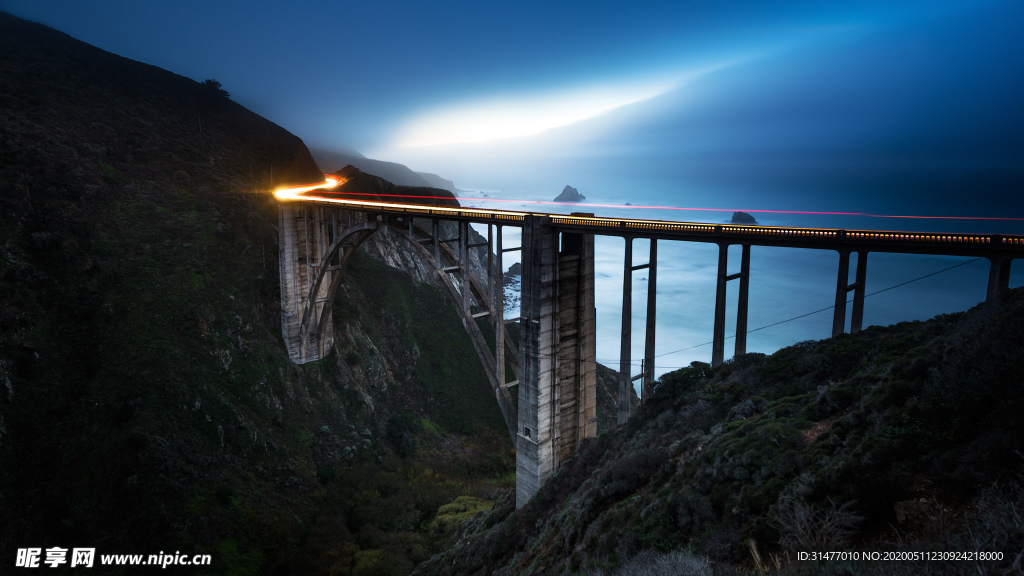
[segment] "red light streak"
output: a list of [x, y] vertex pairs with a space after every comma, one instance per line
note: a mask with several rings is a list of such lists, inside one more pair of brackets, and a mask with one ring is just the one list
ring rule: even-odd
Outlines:
[[[707, 208], [649, 205], [630, 205], [526, 200], [513, 200], [486, 198], [462, 197], [458, 200], [510, 204], [559, 205], [564, 206], [621, 209], [636, 209], [686, 211], [731, 212], [741, 211], [749, 213], [768, 214], [820, 215], [839, 216], [855, 216], [875, 218], [910, 219], [962, 220], [975, 221], [1024, 221], [1024, 217], [937, 216], [911, 215], [888, 215], [857, 212], [818, 211]], [[275, 195], [280, 199], [311, 199], [332, 200], [332, 198], [303, 194], [315, 190], [336, 188], [346, 182], [336, 176], [325, 174], [326, 179], [324, 184], [293, 188], [283, 188], [275, 191]], [[380, 198], [398, 198], [411, 199], [414, 204], [416, 200], [452, 200], [447, 196], [419, 196], [392, 194], [359, 193], [338, 191], [337, 193], [352, 196], [374, 196]]]

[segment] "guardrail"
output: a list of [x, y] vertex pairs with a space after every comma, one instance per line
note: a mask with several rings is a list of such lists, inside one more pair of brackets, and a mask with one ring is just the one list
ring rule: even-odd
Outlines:
[[610, 235], [620, 235], [629, 231], [656, 233], [681, 233], [692, 238], [699, 237], [745, 240], [763, 239], [768, 240], [822, 241], [864, 244], [922, 246], [938, 247], [947, 246], [959, 248], [989, 246], [1012, 250], [1024, 247], [1024, 235], [941, 233], [813, 228], [775, 227], [756, 225], [709, 224], [701, 223], [600, 217], [589, 215], [570, 215], [475, 208], [427, 206], [387, 202], [371, 202], [336, 198], [298, 196], [292, 199], [299, 202], [329, 203], [352, 209], [380, 213], [407, 214], [454, 219], [467, 219], [481, 223], [508, 224], [515, 226], [524, 222], [527, 216], [549, 217], [553, 225], [591, 228], [596, 233], [604, 232]]

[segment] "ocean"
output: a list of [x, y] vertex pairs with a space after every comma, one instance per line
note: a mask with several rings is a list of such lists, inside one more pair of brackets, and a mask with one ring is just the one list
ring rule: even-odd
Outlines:
[[[762, 247], [753, 246], [751, 260], [747, 352], [769, 353], [798, 342], [831, 337], [839, 256], [835, 251]], [[864, 327], [927, 319], [936, 315], [965, 311], [985, 299], [989, 267], [988, 259], [955, 257], [870, 253], [867, 263]], [[658, 250], [655, 375], [690, 365], [692, 361], [710, 362], [714, 312], [718, 249], [716, 245], [693, 242], [659, 241]], [[598, 215], [719, 223], [730, 221], [731, 207], [721, 211], [687, 211], [615, 206], [624, 204], [715, 207], [715, 195], [697, 195], [684, 204], [677, 193], [616, 194], [613, 185], [605, 184], [606, 191], [596, 192], [577, 186], [588, 199], [579, 205], [495, 202], [502, 199], [549, 201], [561, 191], [561, 187], [482, 190], [488, 197], [462, 192], [464, 205], [561, 213], [592, 212]], [[624, 239], [598, 236], [595, 240], [595, 293], [597, 312], [597, 359], [601, 363], [618, 370], [621, 328]], [[751, 212], [760, 224], [776, 226], [813, 226], [856, 229], [1024, 234], [1022, 222], [995, 220], [948, 220]], [[646, 270], [633, 272], [631, 360], [634, 374], [639, 374], [645, 339], [648, 281]], [[733, 355], [739, 283], [730, 281], [727, 293], [726, 358]], [[649, 240], [638, 239], [633, 242], [633, 265], [649, 261]], [[758, 204], [749, 200], [732, 208], [787, 210], [809, 208]], [[505, 247], [519, 246], [519, 230], [508, 226], [502, 234]], [[1011, 267], [1010, 287], [1024, 285], [1024, 264]], [[739, 272], [740, 246], [729, 248], [729, 274]], [[877, 204], [875, 214], [906, 215], [905, 199], [887, 211]], [[504, 268], [519, 260], [517, 251], [504, 254]], [[853, 283], [857, 257], [851, 254], [849, 277]], [[518, 308], [505, 310], [506, 319], [519, 316]], [[846, 327], [848, 331], [852, 306], [848, 304]], [[735, 194], [724, 201], [737, 205]], [[477, 230], [486, 235], [486, 225]]]

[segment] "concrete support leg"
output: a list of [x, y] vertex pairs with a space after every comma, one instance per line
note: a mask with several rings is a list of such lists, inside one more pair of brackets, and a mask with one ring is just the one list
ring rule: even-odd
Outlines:
[[750, 245], [742, 245], [741, 264], [741, 269], [739, 275], [740, 284], [739, 289], [735, 344], [735, 349], [734, 356], [738, 358], [746, 353], [748, 318], [749, 282], [750, 254]]
[[[322, 260], [330, 243], [330, 216], [326, 208], [282, 203], [279, 207], [279, 246], [281, 297], [282, 333], [291, 360], [299, 364], [324, 358], [333, 345], [333, 322], [329, 307], [325, 305], [332, 273], [328, 272], [325, 281], [321, 283], [316, 294], [309, 294], [321, 267], [329, 264]], [[311, 297], [312, 316], [316, 322], [310, 322], [303, 335], [302, 317], [308, 301]]]
[[622, 316], [620, 338], [620, 372], [619, 399], [617, 415], [617, 424], [622, 425], [628, 421], [629, 416], [632, 381], [631, 380], [631, 323], [632, 283], [632, 237], [625, 237], [625, 244]]
[[641, 392], [641, 401], [648, 399], [651, 392], [651, 387], [654, 380], [655, 354], [656, 330], [656, 296], [657, 274], [657, 239], [650, 239], [650, 253], [648, 273], [648, 291], [644, 362], [644, 371]]
[[595, 361], [596, 347], [592, 235], [566, 235], [565, 249], [559, 252], [558, 235], [550, 226], [547, 218], [529, 216], [524, 221], [522, 241], [522, 312], [519, 389], [519, 424], [517, 432], [517, 508], [523, 506], [537, 491], [562, 461], [571, 456], [583, 438], [596, 434], [596, 382]]
[[497, 224], [495, 238], [495, 271], [497, 287], [493, 294], [493, 307], [496, 312], [495, 350], [496, 372], [499, 386], [504, 387], [506, 382], [505, 378], [504, 309], [504, 281], [502, 235], [502, 226]]
[[851, 333], [857, 333], [862, 329], [863, 319], [866, 278], [867, 259], [868, 251], [858, 251], [853, 304], [851, 322]]
[[551, 474], [554, 465], [552, 439], [552, 407], [554, 403], [555, 356], [552, 352], [555, 344], [555, 306], [557, 237], [547, 225], [546, 218], [526, 216], [522, 230], [522, 277], [519, 400], [518, 406], [519, 422], [516, 441], [517, 459], [517, 508], [522, 506], [532, 497]]
[[715, 309], [714, 326], [713, 333], [712, 366], [720, 365], [724, 360], [725, 321], [726, 309], [726, 297], [728, 250], [728, 244], [719, 244], [719, 251]]
[[459, 263], [461, 275], [461, 288], [463, 312], [464, 317], [470, 316], [471, 291], [469, 275], [470, 273], [468, 248], [469, 240], [468, 229], [469, 223], [459, 221]]
[[304, 306], [303, 283], [300, 278], [300, 259], [298, 254], [295, 216], [298, 206], [282, 202], [279, 206], [279, 249], [282, 327], [282, 333], [291, 361], [298, 363], [302, 363], [301, 346], [301, 319]]
[[997, 298], [1000, 294], [1008, 290], [1009, 286], [1010, 269], [1012, 260], [1001, 256], [989, 257], [991, 265], [986, 296], [986, 301], [993, 300]]
[[436, 219], [432, 219], [432, 232], [433, 248], [435, 267], [439, 269], [444, 267], [440, 254], [440, 237], [439, 235], [440, 231], [439, 220], [435, 218]]
[[[493, 251], [494, 247], [493, 232], [494, 227], [488, 223], [487, 229], [488, 233], [487, 238], [487, 303], [480, 306], [488, 308], [491, 313], [493, 319], [496, 308], [493, 306], [494, 298], [494, 287], [495, 279], [501, 277], [500, 273], [496, 274], [494, 268]], [[500, 325], [497, 318], [494, 318], [494, 325], [500, 327]]]
[[849, 251], [845, 250], [839, 252], [840, 257], [838, 270], [832, 336], [836, 336], [845, 332], [846, 301], [848, 289], [849, 263]]
[[558, 340], [556, 356], [557, 378], [555, 425], [555, 468], [571, 456], [584, 438], [596, 436], [596, 323], [596, 311], [594, 299], [593, 235], [573, 234], [562, 234], [562, 247], [559, 253], [557, 293]]

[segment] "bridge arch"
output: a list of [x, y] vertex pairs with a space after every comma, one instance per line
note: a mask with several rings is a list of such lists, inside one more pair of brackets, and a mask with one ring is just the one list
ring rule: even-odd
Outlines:
[[[505, 332], [501, 340], [513, 374], [518, 375], [518, 351], [510, 338], [493, 296], [493, 271], [489, 270], [489, 289], [485, 289], [469, 270], [469, 225], [459, 221], [459, 234], [455, 239], [441, 240], [439, 220], [433, 220], [432, 232], [414, 223], [412, 218], [392, 218], [368, 214], [365, 221], [352, 212], [318, 206], [291, 205], [282, 207], [280, 215], [282, 303], [282, 328], [291, 358], [300, 364], [325, 357], [333, 345], [333, 302], [345, 269], [355, 251], [377, 231], [385, 228], [396, 232], [391, 236], [401, 239], [424, 264], [438, 274], [440, 282], [460, 317], [487, 375], [511, 436], [515, 439], [518, 422], [517, 409], [503, 375], [498, 375], [498, 364], [476, 320], [488, 316], [492, 326]], [[474, 299], [482, 312], [472, 313], [471, 303]], [[431, 252], [423, 244], [424, 240], [433, 243], [435, 249]], [[461, 272], [461, 280], [457, 285], [452, 271]], [[447, 244], [458, 240], [458, 253]]]

